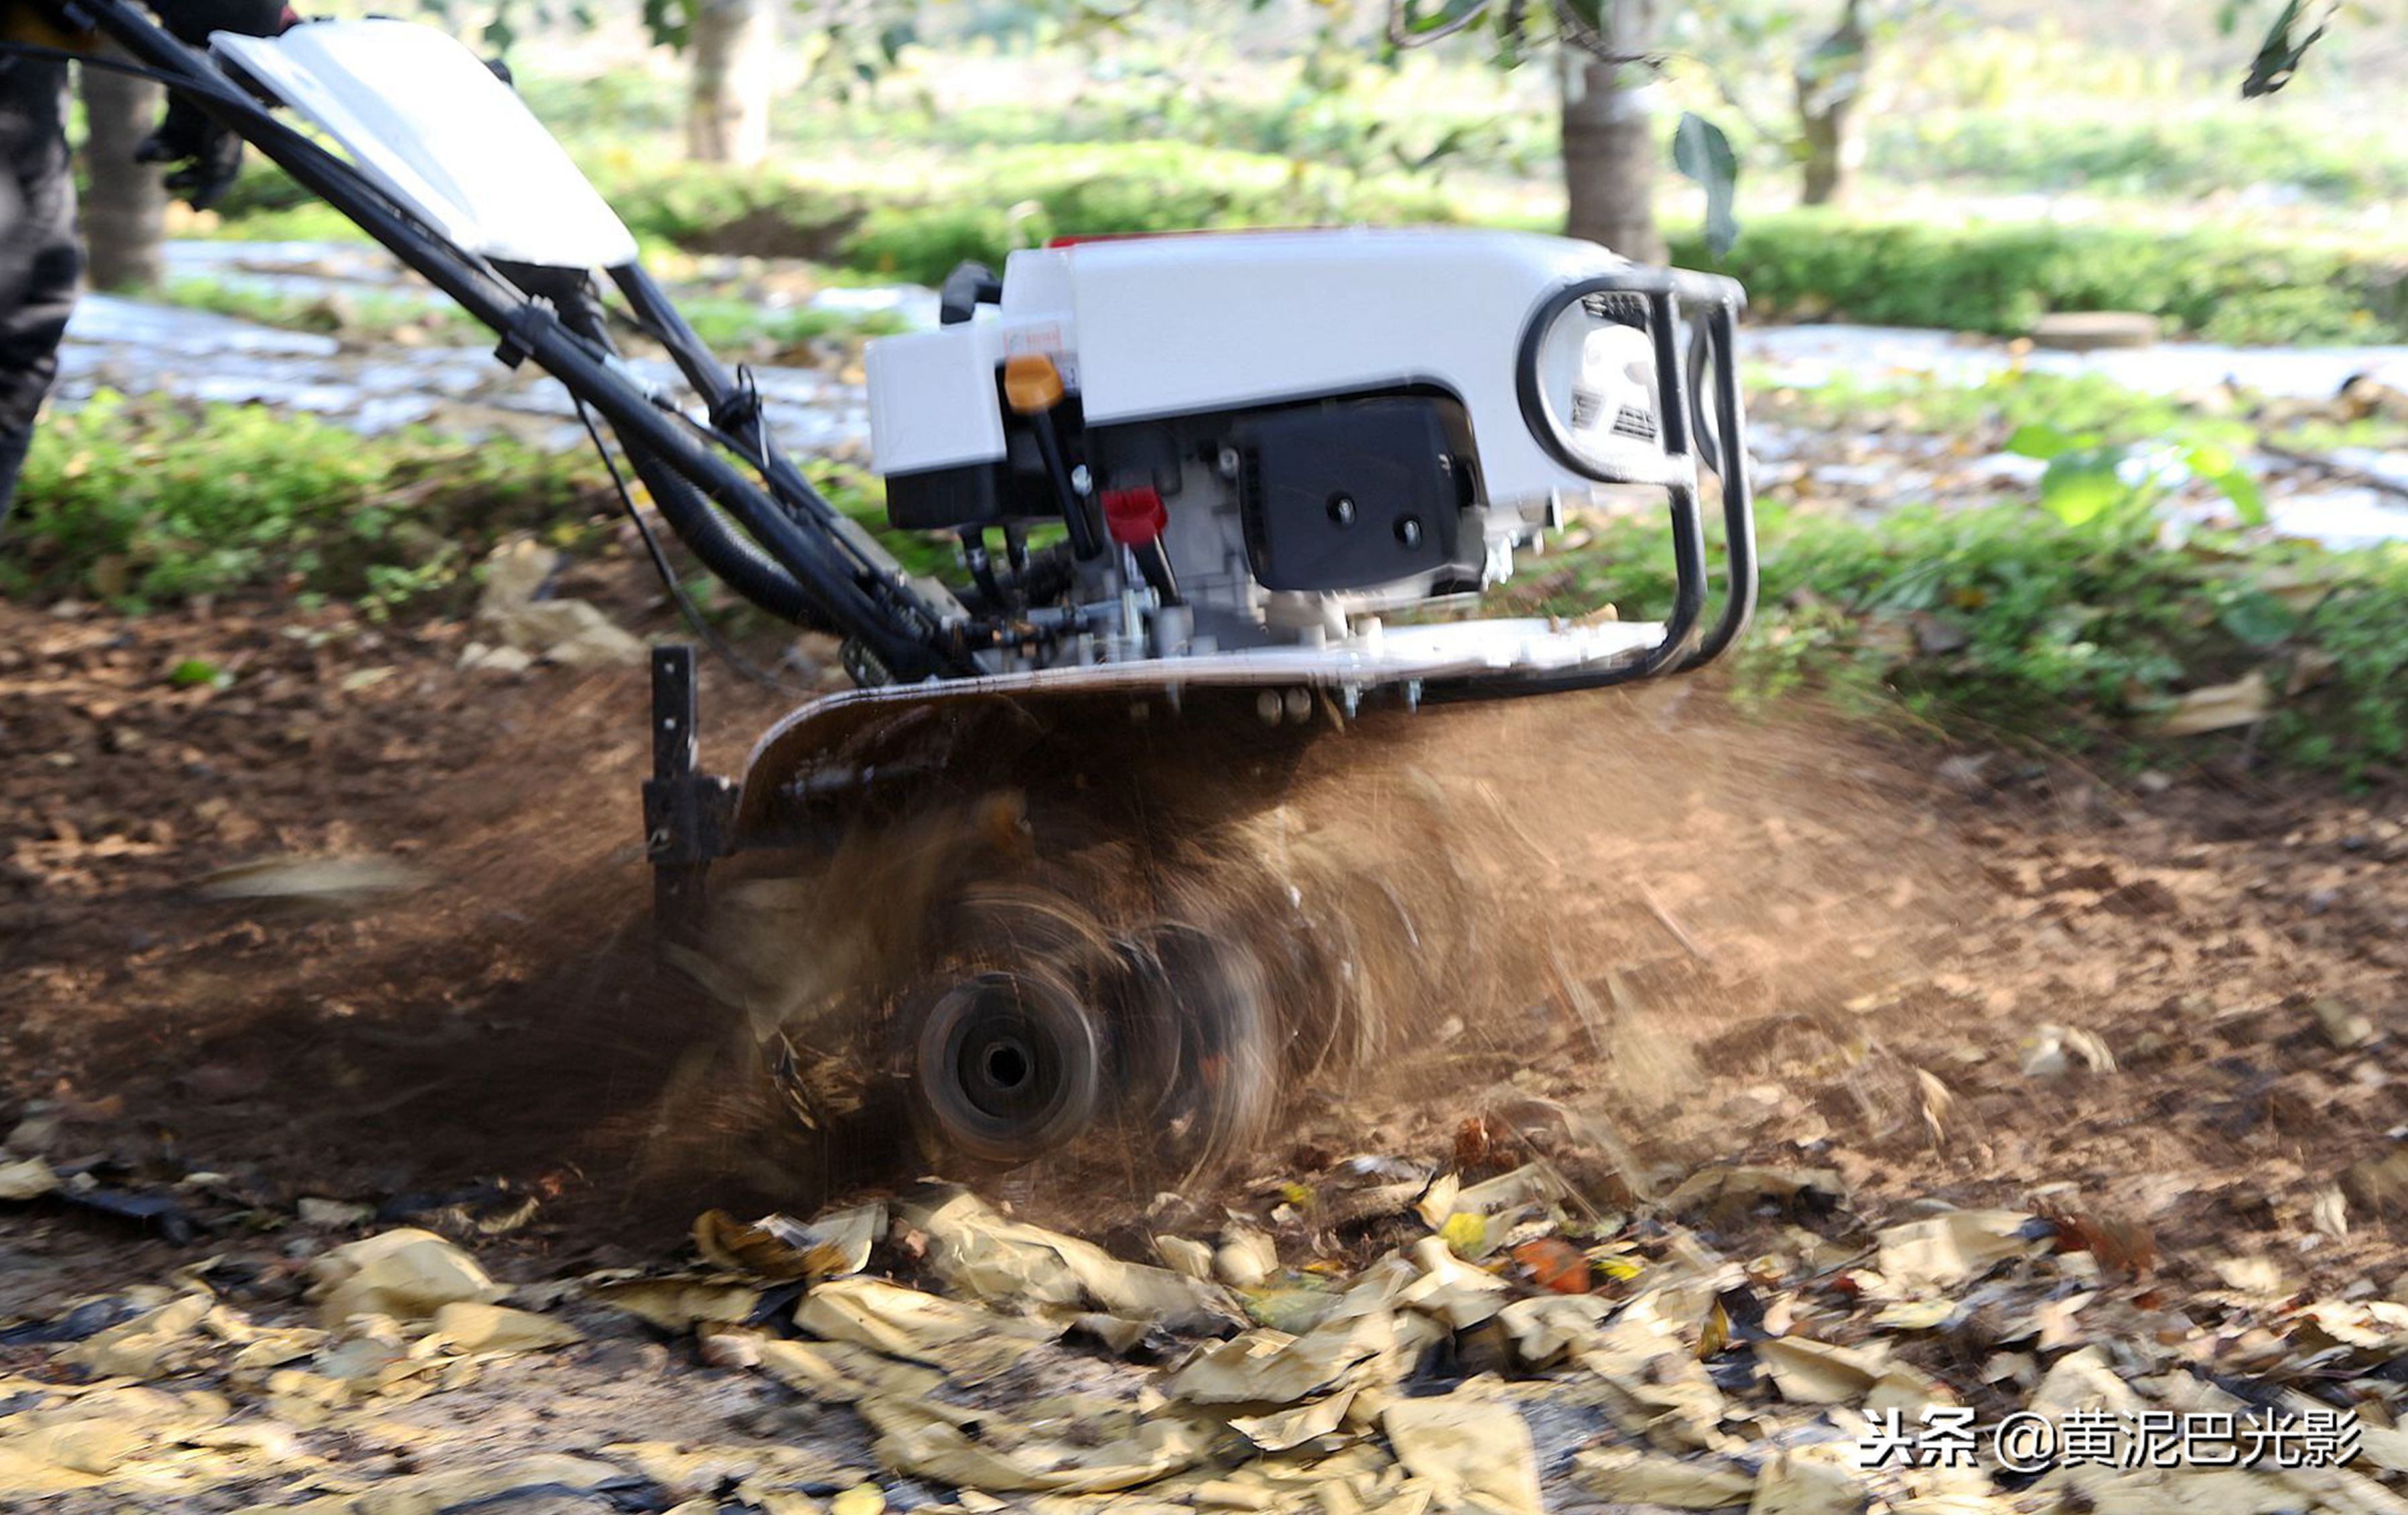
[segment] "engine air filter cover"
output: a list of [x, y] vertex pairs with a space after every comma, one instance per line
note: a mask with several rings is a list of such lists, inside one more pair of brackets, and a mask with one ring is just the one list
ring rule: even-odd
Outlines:
[[1469, 464], [1455, 455], [1438, 400], [1410, 395], [1327, 403], [1249, 416], [1236, 427], [1245, 536], [1254, 577], [1268, 589], [1293, 591], [1340, 591], [1387, 583], [1446, 567], [1455, 558], [1459, 520], [1469, 488]]

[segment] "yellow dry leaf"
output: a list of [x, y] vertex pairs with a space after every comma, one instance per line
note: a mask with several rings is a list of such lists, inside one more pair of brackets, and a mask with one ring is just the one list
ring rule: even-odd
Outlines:
[[1522, 1414], [1478, 1379], [1445, 1395], [1395, 1400], [1382, 1413], [1381, 1425], [1400, 1463], [1410, 1474], [1431, 1484], [1441, 1501], [1469, 1503], [1491, 1510], [1538, 1515], [1544, 1509], [1533, 1439]]
[[760, 1290], [752, 1284], [733, 1279], [687, 1275], [601, 1280], [589, 1285], [589, 1293], [598, 1302], [628, 1312], [666, 1331], [684, 1331], [702, 1322], [732, 1323], [748, 1320], [760, 1303]]
[[832, 1246], [815, 1243], [767, 1224], [739, 1222], [722, 1209], [703, 1211], [693, 1223], [692, 1237], [697, 1252], [713, 1266], [778, 1283], [830, 1276], [846, 1269], [846, 1254]]
[[1728, 1465], [1618, 1448], [1599, 1448], [1579, 1452], [1573, 1460], [1573, 1479], [1580, 1486], [1613, 1503], [1658, 1506], [1690, 1509], [1713, 1509], [1747, 1503], [1755, 1491], [1756, 1477]]
[[857, 1484], [838, 1494], [828, 1507], [828, 1515], [883, 1515], [887, 1506], [883, 1493], [875, 1484]]
[[201, 1354], [207, 1344], [198, 1328], [215, 1302], [207, 1293], [189, 1293], [95, 1335], [58, 1354], [61, 1360], [106, 1377], [153, 1378], [178, 1371]]
[[355, 1314], [385, 1315], [403, 1322], [426, 1319], [444, 1304], [459, 1301], [491, 1302], [503, 1293], [470, 1255], [442, 1237], [419, 1228], [402, 1228], [338, 1247], [311, 1263], [308, 1273], [317, 1288], [322, 1323], [332, 1329]]
[[2198, 687], [2184, 693], [2159, 723], [2158, 730], [2164, 736], [2182, 736], [2254, 723], [2268, 716], [2273, 704], [2272, 688], [2262, 673], [2254, 670], [2236, 681]]
[[1459, 1211], [1449, 1216], [1440, 1229], [1440, 1234], [1450, 1250], [1458, 1256], [1469, 1259], [1480, 1257], [1488, 1250], [1487, 1226], [1484, 1217], [1476, 1213]]
[[0, 1201], [22, 1201], [33, 1199], [56, 1189], [59, 1181], [48, 1163], [38, 1156], [29, 1156], [18, 1161], [0, 1163]]
[[1718, 1299], [1711, 1308], [1702, 1326], [1696, 1355], [1701, 1360], [1713, 1357], [1726, 1349], [1730, 1341], [1730, 1324], [1727, 1314]]
[[461, 1351], [475, 1353], [516, 1353], [572, 1344], [584, 1339], [582, 1334], [568, 1323], [527, 1311], [478, 1302], [457, 1301], [439, 1307], [434, 1318], [434, 1333]]

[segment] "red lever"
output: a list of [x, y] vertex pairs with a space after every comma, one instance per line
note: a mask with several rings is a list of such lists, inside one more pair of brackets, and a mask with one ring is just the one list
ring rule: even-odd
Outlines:
[[1100, 499], [1108, 530], [1114, 540], [1129, 547], [1140, 547], [1155, 541], [1168, 526], [1168, 512], [1158, 491], [1151, 485], [1127, 490], [1108, 490], [1101, 493]]

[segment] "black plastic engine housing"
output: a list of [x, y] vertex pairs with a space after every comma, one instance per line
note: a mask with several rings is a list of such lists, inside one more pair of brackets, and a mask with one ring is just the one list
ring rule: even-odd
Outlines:
[[1267, 589], [1294, 591], [1332, 591], [1365, 588], [1446, 567], [1455, 558], [1461, 511], [1470, 499], [1469, 462], [1455, 456], [1439, 399], [1417, 396], [1384, 396], [1328, 402], [1244, 417], [1235, 428], [1244, 533], [1254, 575]]

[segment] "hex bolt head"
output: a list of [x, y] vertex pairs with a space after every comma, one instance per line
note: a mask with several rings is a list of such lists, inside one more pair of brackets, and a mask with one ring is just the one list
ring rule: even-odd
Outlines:
[[1342, 493], [1331, 494], [1327, 504], [1328, 518], [1340, 528], [1352, 526], [1356, 519], [1356, 504], [1352, 496]]
[[1400, 545], [1409, 550], [1418, 549], [1423, 538], [1423, 527], [1418, 518], [1413, 516], [1404, 516], [1398, 521], [1395, 527], [1395, 534]]

